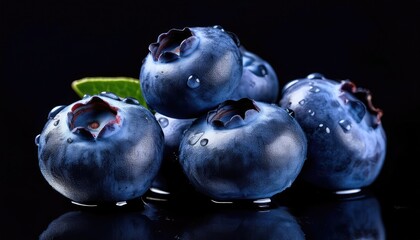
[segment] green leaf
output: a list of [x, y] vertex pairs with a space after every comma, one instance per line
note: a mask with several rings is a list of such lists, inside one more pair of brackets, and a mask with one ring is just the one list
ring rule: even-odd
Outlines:
[[141, 105], [147, 107], [145, 100], [142, 94], [140, 83], [138, 79], [127, 77], [87, 77], [73, 81], [71, 85], [72, 89], [76, 92], [78, 96], [82, 97], [87, 94], [90, 95], [95, 95], [105, 91], [106, 92], [111, 92], [117, 95], [122, 98], [132, 97], [138, 100]]

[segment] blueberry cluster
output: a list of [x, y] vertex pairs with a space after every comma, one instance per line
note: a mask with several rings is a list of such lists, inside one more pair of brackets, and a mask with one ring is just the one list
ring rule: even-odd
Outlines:
[[51, 186], [72, 201], [85, 204], [127, 201], [140, 197], [150, 189], [167, 194], [190, 188], [216, 201], [253, 200], [270, 198], [290, 187], [299, 175], [313, 186], [334, 191], [344, 191], [358, 189], [369, 185], [378, 177], [384, 161], [386, 149], [386, 136], [380, 120], [383, 112], [372, 105], [370, 91], [360, 88], [348, 80], [334, 81], [316, 73], [286, 83], [281, 90], [275, 71], [269, 63], [241, 45], [237, 36], [219, 26], [209, 27], [188, 27], [181, 29], [173, 29], [159, 35], [156, 42], [149, 45], [149, 52], [142, 62], [139, 76], [141, 89], [148, 108], [143, 107], [133, 98], [122, 99], [114, 94], [106, 92], [86, 97], [68, 106], [59, 106], [53, 109], [43, 130], [37, 137], [39, 165], [43, 175]]

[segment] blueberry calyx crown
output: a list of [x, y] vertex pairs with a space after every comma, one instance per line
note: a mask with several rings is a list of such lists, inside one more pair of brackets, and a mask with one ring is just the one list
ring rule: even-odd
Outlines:
[[218, 128], [222, 127], [227, 128], [235, 128], [243, 125], [252, 120], [251, 116], [260, 111], [254, 100], [247, 98], [243, 98], [237, 101], [233, 100], [229, 100], [225, 101], [218, 106], [217, 109], [210, 111], [207, 116], [207, 122], [214, 127]]
[[[375, 107], [372, 102], [372, 97], [371, 92], [367, 89], [358, 87], [352, 82], [348, 80], [342, 80], [341, 83], [340, 89], [342, 92], [346, 92], [351, 94], [354, 96], [363, 103], [366, 108], [374, 117], [372, 120], [372, 127], [376, 127], [381, 124], [381, 118], [384, 112], [380, 109]], [[363, 111], [357, 111], [359, 116], [357, 117], [361, 120], [363, 118], [365, 109], [363, 106]], [[362, 109], [361, 107], [357, 107], [357, 104], [354, 104], [353, 108], [357, 110], [358, 109]], [[353, 103], [358, 103], [356, 102], [350, 102]]]
[[[84, 103], [78, 103], [73, 106], [68, 114], [68, 123], [69, 127], [73, 133], [87, 138], [94, 139], [100, 137], [104, 137], [109, 135], [116, 131], [121, 126], [122, 120], [120, 115], [118, 115], [118, 107], [112, 106], [107, 102], [98, 96], [93, 96], [88, 102]], [[103, 93], [102, 96], [108, 94], [109, 96], [109, 93]]]
[[158, 61], [164, 63], [171, 62], [176, 60], [183, 56], [187, 55], [194, 51], [197, 47], [200, 41], [198, 37], [194, 36], [190, 29], [191, 28], [185, 28], [181, 29], [172, 29], [165, 33], [159, 34], [157, 42], [150, 44], [148, 49], [152, 56], [154, 61]]
[[[174, 28], [165, 33], [160, 34], [158, 37], [157, 42], [150, 44], [148, 48], [150, 53], [152, 57], [155, 62], [163, 63], [167, 63], [175, 61], [182, 57], [187, 56], [193, 52], [198, 46], [200, 42], [200, 38], [194, 35], [194, 31], [190, 30], [193, 28], [186, 27], [181, 29]], [[239, 39], [234, 33], [225, 31], [221, 26], [216, 25], [212, 28], [217, 29], [223, 32], [230, 36], [237, 46], [241, 45], [240, 44]]]

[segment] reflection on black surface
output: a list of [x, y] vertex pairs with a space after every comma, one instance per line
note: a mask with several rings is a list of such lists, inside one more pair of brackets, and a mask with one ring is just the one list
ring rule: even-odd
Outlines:
[[280, 207], [272, 209], [262, 210], [241, 209], [221, 210], [198, 217], [189, 221], [181, 235], [181, 239], [267, 239], [305, 239], [303, 231], [295, 218], [286, 208]]
[[79, 240], [84, 239], [99, 239], [103, 240], [128, 239], [155, 239], [153, 231], [153, 223], [149, 218], [138, 211], [128, 212], [108, 212], [82, 211], [71, 211], [64, 214], [52, 221], [44, 232], [42, 232], [39, 238], [40, 240], [59, 239]]
[[379, 202], [375, 196], [367, 192], [363, 192], [358, 194], [352, 194], [347, 196], [321, 199], [310, 205], [306, 206], [303, 210], [301, 218], [301, 225], [308, 239], [373, 239], [377, 240], [386, 239], [385, 229], [381, 214], [381, 207]]
[[52, 221], [40, 235], [40, 240], [53, 239], [197, 239], [301, 239], [345, 239], [372, 239], [379, 240], [386, 239], [386, 232], [382, 217], [380, 204], [378, 200], [371, 192], [363, 191], [358, 193], [345, 195], [306, 193], [290, 197], [273, 199], [273, 204], [256, 205], [255, 203], [243, 202], [217, 204], [205, 198], [195, 197], [183, 199], [159, 198], [155, 195], [150, 195], [141, 202], [133, 202], [124, 207], [82, 208], [67, 212]]

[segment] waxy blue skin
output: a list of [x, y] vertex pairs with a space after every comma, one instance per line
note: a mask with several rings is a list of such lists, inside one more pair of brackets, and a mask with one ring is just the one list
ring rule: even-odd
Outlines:
[[240, 83], [238, 87], [235, 91], [230, 99], [233, 100], [238, 100], [242, 98], [250, 98], [259, 101], [273, 103], [277, 103], [279, 99], [280, 93], [279, 81], [276, 73], [271, 65], [265, 60], [260, 57], [242, 46], [240, 47], [242, 54], [243, 71]]
[[179, 160], [187, 177], [198, 192], [208, 196], [214, 200], [228, 201], [233, 200], [252, 200], [271, 197], [289, 187], [298, 175], [306, 158], [307, 142], [303, 131], [297, 122], [289, 112], [275, 104], [254, 101], [247, 98], [236, 101], [230, 100], [220, 104], [218, 108], [209, 112], [207, 116], [203, 116], [195, 120], [185, 133], [181, 141]]
[[224, 30], [219, 26], [212, 27], [188, 27], [181, 29], [172, 29], [165, 33], [160, 34], [156, 42], [149, 45], [149, 53], [143, 60], [140, 71], [140, 86], [147, 104], [153, 110], [169, 117], [178, 118], [195, 118], [214, 108], [220, 103], [228, 99], [239, 85], [243, 71], [241, 50], [239, 48], [239, 41], [235, 35]]
[[42, 174], [49, 184], [61, 194], [75, 202], [85, 204], [91, 204], [114, 203], [134, 199], [141, 196], [148, 190], [157, 174], [162, 162], [164, 139], [162, 129], [151, 112], [139, 104], [137, 100], [130, 98], [121, 99], [113, 93], [103, 93], [93, 96], [86, 96], [82, 99], [67, 106], [60, 106], [52, 110], [42, 131], [36, 138], [38, 149], [39, 166]]
[[380, 120], [383, 111], [372, 106], [370, 92], [365, 89], [356, 87], [354, 83], [347, 80], [337, 81], [325, 78], [322, 74], [314, 73], [304, 78], [291, 81], [284, 87], [279, 105], [283, 107], [289, 108], [295, 112], [295, 117], [305, 132], [308, 140], [308, 158], [300, 176], [309, 183], [321, 188], [334, 191], [358, 189], [368, 186], [377, 178], [384, 163], [386, 152], [386, 135]]
[[162, 165], [157, 176], [152, 184], [153, 188], [164, 191], [171, 194], [175, 193], [177, 194], [187, 190], [191, 190], [188, 181], [183, 173], [178, 160], [179, 151], [179, 147], [184, 131], [191, 125], [195, 118], [187, 119], [182, 119], [172, 118], [156, 112], [155, 117], [158, 121], [163, 131], [165, 141]]

